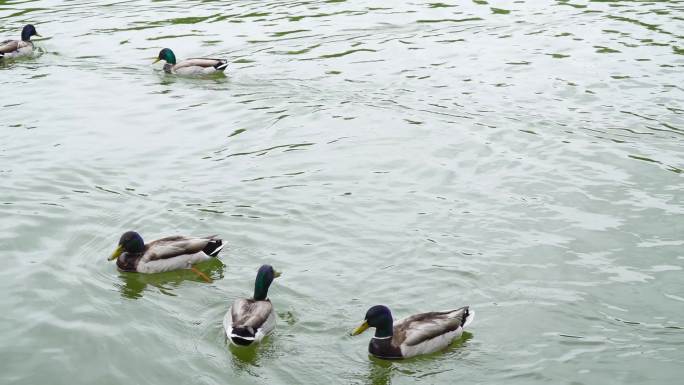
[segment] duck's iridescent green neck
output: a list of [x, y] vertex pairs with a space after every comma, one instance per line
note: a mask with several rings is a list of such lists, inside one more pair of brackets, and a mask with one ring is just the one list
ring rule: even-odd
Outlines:
[[165, 48], [160, 52], [159, 59], [163, 60], [170, 64], [174, 65], [177, 63], [175, 55], [171, 49]]
[[32, 36], [37, 35], [37, 31], [33, 25], [30, 24], [25, 26], [22, 30], [21, 37], [22, 41], [29, 42]]
[[391, 316], [388, 320], [383, 320], [380, 326], [376, 326], [375, 336], [376, 338], [391, 337], [393, 334], [393, 322], [391, 318]]
[[268, 271], [260, 269], [258, 273], [255, 281], [254, 298], [256, 300], [265, 300], [268, 295], [268, 290], [273, 280], [273, 274], [268, 274]]
[[128, 253], [142, 253], [144, 250], [144, 242], [142, 237], [136, 232], [132, 231], [128, 231], [121, 236], [119, 243], [122, 247], [122, 249]]
[[383, 305], [377, 305], [370, 308], [367, 312], [365, 318], [368, 326], [376, 328], [375, 335], [376, 338], [389, 337], [393, 335], [393, 318], [390, 309]]

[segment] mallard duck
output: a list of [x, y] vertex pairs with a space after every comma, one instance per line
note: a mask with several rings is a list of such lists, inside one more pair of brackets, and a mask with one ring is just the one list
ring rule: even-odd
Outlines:
[[225, 59], [195, 58], [188, 59], [177, 62], [175, 55], [172, 50], [168, 48], [164, 48], [160, 52], [153, 64], [161, 60], [166, 61], [163, 68], [166, 73], [182, 75], [209, 75], [224, 71], [228, 65], [228, 61]]
[[413, 315], [401, 320], [394, 322], [389, 308], [382, 305], [377, 305], [372, 307], [367, 311], [364, 322], [350, 334], [355, 335], [360, 334], [370, 327], [377, 328], [369, 344], [369, 351], [373, 356], [384, 359], [402, 359], [435, 352], [444, 349], [461, 336], [464, 328], [471, 323], [474, 317], [474, 312], [467, 306], [454, 310], [439, 312], [430, 312]]
[[0, 59], [5, 58], [14, 58], [31, 55], [33, 52], [34, 47], [33, 42], [29, 39], [33, 36], [40, 36], [33, 25], [29, 24], [23, 27], [21, 35], [21, 40], [7, 40], [0, 43]]
[[209, 279], [191, 265], [205, 261], [217, 256], [224, 245], [221, 239], [216, 238], [216, 236], [202, 237], [172, 236], [159, 239], [146, 244], [138, 233], [133, 231], [128, 231], [122, 235], [116, 248], [108, 260], [117, 260], [117, 267], [123, 272], [156, 273], [182, 269], [191, 269], [208, 281]]
[[274, 278], [280, 277], [280, 273], [275, 271], [271, 265], [262, 265], [258, 270], [255, 282], [254, 296], [251, 298], [244, 298], [236, 299], [226, 314], [223, 322], [226, 335], [229, 340], [233, 343], [240, 346], [247, 346], [253, 343], [258, 343], [275, 329], [276, 321], [274, 309], [271, 301], [267, 298], [268, 290]]

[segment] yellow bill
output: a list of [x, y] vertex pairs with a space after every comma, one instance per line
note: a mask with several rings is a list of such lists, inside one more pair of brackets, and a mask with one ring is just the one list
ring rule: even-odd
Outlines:
[[123, 252], [123, 248], [122, 245], [118, 245], [114, 252], [108, 257], [108, 260], [114, 260], [118, 258]]
[[160, 61], [162, 59], [156, 58], [154, 62], [151, 64], [154, 64]]
[[277, 271], [274, 270], [274, 278], [277, 278], [281, 276], [282, 274], [281, 272]]
[[364, 321], [363, 323], [351, 332], [351, 336], [355, 336], [360, 334], [362, 333], [369, 328], [369, 326], [367, 321]]

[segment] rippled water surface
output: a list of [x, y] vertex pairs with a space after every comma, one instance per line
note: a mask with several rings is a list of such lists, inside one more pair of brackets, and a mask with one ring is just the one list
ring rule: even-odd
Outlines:
[[[0, 382], [4, 384], [495, 384], [675, 384], [684, 373], [684, 192], [684, 1], [343, 1], [0, 1], [0, 37], [17, 38], [24, 23], [36, 24], [40, 54], [31, 59], [0, 64], [0, 240], [3, 251], [0, 273]], [[389, 304], [396, 317], [471, 304], [478, 315], [468, 334], [443, 354], [387, 364], [367, 357], [369, 335], [347, 336], [371, 304]], [[199, 266], [215, 280], [209, 285], [190, 272], [146, 276], [119, 273], [106, 259], [124, 230], [135, 229], [149, 240], [169, 234], [220, 234], [230, 244], [218, 261]], [[244, 350], [227, 347], [220, 322], [233, 298], [250, 295], [256, 268], [266, 261], [284, 272], [269, 292], [278, 312], [278, 330], [261, 348]], [[219, 56], [232, 62], [225, 77], [186, 79], [164, 75], [152, 61], [162, 47], [171, 47], [179, 57]]]

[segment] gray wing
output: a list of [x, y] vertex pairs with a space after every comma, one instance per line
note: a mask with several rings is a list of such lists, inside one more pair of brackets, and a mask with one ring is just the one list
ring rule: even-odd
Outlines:
[[231, 308], [231, 314], [233, 327], [251, 327], [255, 331], [265, 323], [273, 310], [273, 307], [269, 299], [265, 300], [256, 301], [252, 299], [236, 299]]
[[191, 59], [184, 60], [176, 64], [174, 67], [176, 70], [181, 68], [190, 67], [196, 66], [205, 68], [214, 67], [222, 63], [224, 61], [220, 59], [200, 58], [195, 58]]
[[9, 52], [13, 52], [19, 49], [20, 43], [19, 45], [19, 41], [15, 40], [8, 40], [0, 43], [0, 54], [9, 53]]
[[146, 249], [142, 258], [147, 261], [171, 258], [187, 254], [194, 254], [202, 251], [215, 236], [206, 237], [200, 238], [196, 237], [176, 236], [171, 236], [153, 241], [146, 245]]
[[455, 330], [462, 326], [468, 313], [468, 307], [464, 307], [456, 310], [441, 312], [431, 312], [414, 315], [402, 320], [398, 321], [394, 324], [394, 334], [402, 341], [397, 341], [399, 344], [404, 343], [409, 346], [416, 345], [438, 336]]

